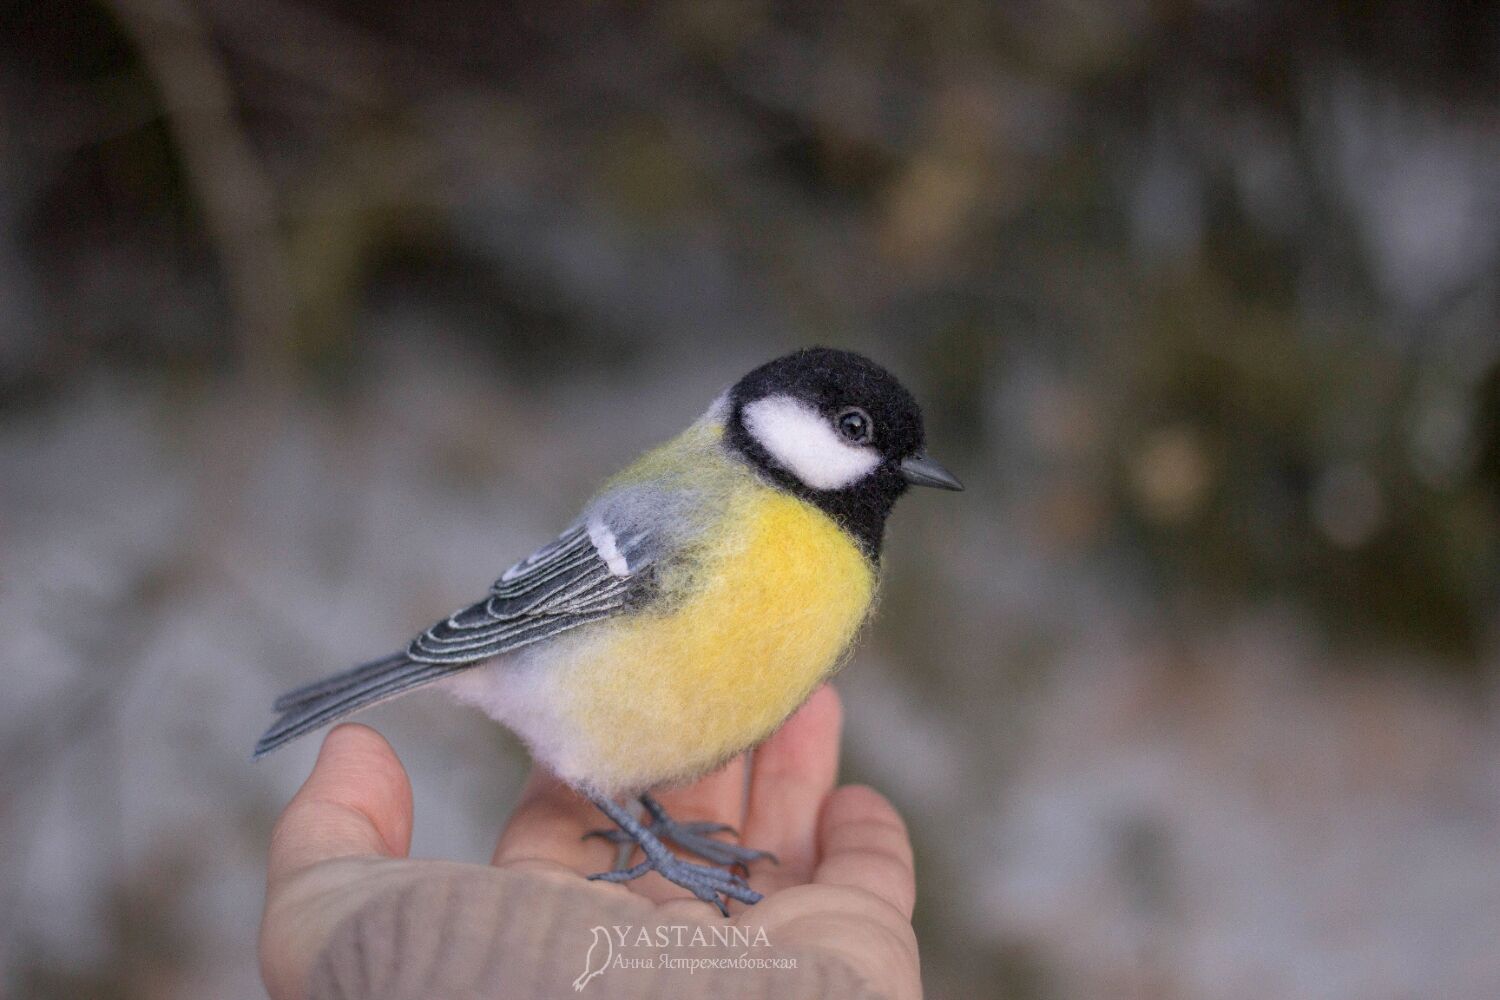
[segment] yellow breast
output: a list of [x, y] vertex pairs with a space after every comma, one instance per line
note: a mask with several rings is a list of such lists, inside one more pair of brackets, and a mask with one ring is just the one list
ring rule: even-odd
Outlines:
[[593, 746], [577, 747], [600, 788], [642, 788], [700, 775], [767, 737], [835, 669], [871, 605], [876, 583], [874, 570], [850, 537], [818, 509], [787, 494], [758, 484], [736, 490], [711, 541], [661, 577], [662, 599], [646, 610], [611, 622], [570, 653], [568, 688], [573, 730]]

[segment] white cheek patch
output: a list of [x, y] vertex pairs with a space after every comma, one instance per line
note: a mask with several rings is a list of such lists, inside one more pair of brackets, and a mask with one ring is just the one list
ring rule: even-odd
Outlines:
[[742, 417], [746, 429], [776, 462], [811, 489], [832, 490], [845, 488], [872, 472], [881, 462], [881, 455], [871, 447], [854, 445], [843, 439], [823, 416], [810, 406], [789, 396], [777, 395], [754, 401], [743, 408]]

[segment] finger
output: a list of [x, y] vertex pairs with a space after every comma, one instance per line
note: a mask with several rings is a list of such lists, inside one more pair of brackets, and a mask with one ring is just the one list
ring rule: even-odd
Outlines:
[[613, 825], [586, 799], [543, 767], [534, 767], [523, 790], [520, 800], [501, 832], [491, 863], [498, 865], [525, 860], [540, 860], [558, 863], [585, 875], [605, 870], [613, 863], [616, 846], [597, 838], [583, 839], [587, 832]]
[[892, 905], [908, 920], [911, 916], [915, 900], [915, 880], [912, 848], [904, 822], [889, 801], [873, 789], [856, 785], [841, 787], [828, 798], [819, 825], [820, 858], [813, 876], [815, 883], [857, 888], [874, 894]]
[[833, 688], [825, 684], [754, 754], [748, 814], [743, 837], [746, 845], [773, 852], [781, 864], [756, 868], [756, 886], [764, 891], [805, 883], [810, 879], [817, 859], [817, 821], [823, 802], [833, 787], [837, 776], [842, 710], [840, 700]]
[[373, 728], [346, 723], [333, 729], [326, 737], [310, 776], [286, 807], [272, 832], [268, 869], [271, 880], [322, 861], [351, 856], [404, 857], [409, 850], [413, 812], [411, 783], [390, 745]]

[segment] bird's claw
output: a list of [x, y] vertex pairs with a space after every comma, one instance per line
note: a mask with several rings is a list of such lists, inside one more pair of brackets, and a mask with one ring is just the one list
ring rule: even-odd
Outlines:
[[[668, 823], [653, 823], [647, 828], [659, 836], [670, 838], [671, 831], [685, 831], [691, 834], [706, 835], [715, 833], [726, 832], [734, 836], [739, 837], [737, 829], [731, 825], [708, 821], [696, 821], [679, 823], [672, 821]], [[634, 843], [633, 839], [622, 830], [615, 828], [605, 828], [589, 831], [583, 835], [583, 839], [600, 838], [617, 844], [624, 843]]]
[[[682, 822], [666, 819], [653, 822], [646, 828], [658, 838], [716, 865], [732, 868], [738, 867], [747, 873], [750, 862], [765, 859], [780, 863], [773, 853], [743, 846], [714, 838], [712, 834], [727, 832], [738, 837], [737, 829], [728, 824], [704, 821]], [[614, 844], [633, 844], [635, 839], [621, 829], [599, 829], [584, 834], [582, 839], [599, 838]]]
[[[676, 885], [687, 889], [700, 900], [714, 904], [724, 916], [728, 916], [727, 899], [734, 899], [751, 905], [764, 897], [747, 885], [748, 863], [763, 858], [776, 859], [769, 853], [715, 839], [711, 834], [736, 831], [726, 824], [711, 822], [679, 822], [671, 818], [661, 804], [648, 794], [640, 794], [639, 800], [649, 816], [650, 823], [642, 823], [619, 803], [601, 795], [586, 793], [596, 806], [620, 827], [619, 831], [603, 830], [585, 834], [585, 838], [596, 836], [614, 843], [639, 846], [646, 858], [634, 866], [593, 875], [591, 879], [618, 883], [627, 882], [654, 870]], [[667, 847], [668, 843], [703, 858], [707, 865], [690, 862], [678, 857]], [[737, 867], [744, 871], [744, 877], [730, 870]]]
[[654, 871], [675, 884], [687, 889], [700, 900], [714, 904], [724, 916], [729, 916], [725, 899], [733, 899], [752, 905], [764, 897], [750, 887], [743, 878], [721, 868], [688, 862], [668, 854], [655, 860], [650, 858], [628, 869], [604, 872], [589, 876], [590, 880], [596, 880], [616, 883], [627, 882]]

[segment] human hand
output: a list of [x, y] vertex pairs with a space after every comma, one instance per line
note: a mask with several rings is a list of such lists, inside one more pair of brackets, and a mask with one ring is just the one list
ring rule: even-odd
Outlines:
[[[825, 686], [755, 754], [747, 803], [743, 757], [691, 786], [661, 793], [660, 800], [676, 818], [725, 822], [743, 832], [747, 844], [773, 852], [781, 863], [757, 862], [750, 883], [766, 897], [753, 907], [737, 907], [731, 921], [766, 929], [767, 939], [837, 956], [874, 988], [897, 1000], [920, 998], [917, 945], [910, 921], [915, 892], [911, 847], [901, 818], [881, 795], [860, 785], [835, 788], [841, 711], [836, 693]], [[409, 779], [388, 743], [371, 728], [347, 723], [329, 732], [311, 776], [283, 812], [272, 835], [267, 896], [260, 937], [261, 971], [272, 1000], [303, 1000], [313, 964], [339, 923], [375, 898], [453, 864], [408, 860], [413, 805]], [[601, 905], [632, 898], [661, 924], [724, 922], [712, 908], [653, 873], [625, 885], [585, 881], [580, 877], [610, 868], [616, 848], [584, 833], [608, 823], [588, 802], [539, 768], [534, 771], [499, 839], [492, 865], [597, 897]]]

